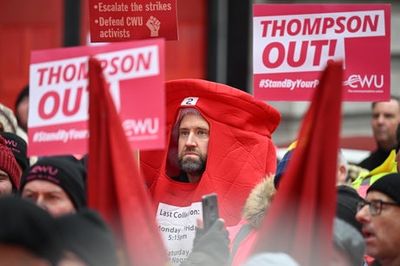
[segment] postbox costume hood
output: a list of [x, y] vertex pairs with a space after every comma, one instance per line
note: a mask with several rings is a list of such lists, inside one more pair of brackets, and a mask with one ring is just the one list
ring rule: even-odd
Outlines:
[[[220, 215], [225, 221], [227, 225], [233, 225], [239, 222], [243, 205], [253, 187], [268, 174], [274, 173], [276, 168], [276, 151], [271, 139], [272, 134], [280, 122], [280, 114], [274, 108], [244, 92], [226, 85], [197, 79], [185, 79], [166, 82], [167, 120], [167, 148], [160, 152], [141, 152], [141, 168], [151, 192], [156, 209], [160, 202], [177, 206], [188, 206], [194, 202], [200, 202], [203, 194], [217, 192]], [[180, 112], [182, 108], [196, 108], [208, 123], [210, 128], [206, 168], [198, 183], [186, 183], [176, 181], [172, 178], [180, 173], [173, 159], [177, 157], [177, 134], [173, 134], [179, 124]]]

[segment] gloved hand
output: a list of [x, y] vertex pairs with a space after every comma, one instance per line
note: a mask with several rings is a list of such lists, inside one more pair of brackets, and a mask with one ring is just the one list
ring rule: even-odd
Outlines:
[[223, 219], [218, 219], [207, 231], [204, 229], [196, 227], [196, 231], [195, 236], [192, 253], [190, 254], [188, 258], [181, 266], [198, 265], [211, 265], [220, 266], [227, 265], [229, 258], [230, 254], [229, 249], [229, 236], [228, 232], [225, 227]]

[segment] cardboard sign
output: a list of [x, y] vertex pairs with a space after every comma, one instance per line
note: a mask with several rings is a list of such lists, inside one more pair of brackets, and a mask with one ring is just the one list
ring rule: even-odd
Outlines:
[[343, 94], [346, 101], [377, 101], [390, 99], [390, 4], [299, 4], [293, 5], [265, 4], [254, 5], [253, 30], [253, 53], [254, 93], [257, 98], [268, 100], [310, 100], [313, 92], [318, 84], [320, 74], [329, 60], [340, 60], [344, 61]]
[[88, 114], [88, 62], [89, 56], [93, 56], [101, 61], [103, 72], [108, 83], [110, 91], [120, 115], [121, 121], [126, 134], [134, 149], [156, 149], [164, 147], [165, 115], [164, 68], [164, 42], [162, 39], [121, 43], [109, 45], [90, 47], [80, 47], [60, 49], [36, 51], [32, 53], [30, 69], [30, 88], [28, 128], [28, 138], [29, 142], [28, 155], [83, 154], [87, 153], [87, 141], [89, 133], [87, 128]]
[[112, 42], [125, 41], [137, 39], [142, 39], [163, 37], [168, 40], [178, 40], [177, 21], [177, 9], [176, 0], [151, 1], [147, 0], [125, 0], [121, 1], [109, 0], [89, 0], [90, 29], [91, 42]]
[[202, 213], [201, 202], [195, 202], [189, 206], [183, 207], [160, 203], [157, 209], [156, 219], [158, 223], [159, 230], [164, 241], [165, 246], [167, 250], [171, 265], [181, 265], [186, 259], [192, 251], [193, 241], [195, 237], [195, 229], [196, 221], [202, 218]]

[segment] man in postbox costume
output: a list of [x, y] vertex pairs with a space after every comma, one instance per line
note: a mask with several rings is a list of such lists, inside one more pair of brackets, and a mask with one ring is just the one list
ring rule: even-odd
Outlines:
[[226, 85], [197, 79], [173, 80], [166, 83], [167, 121], [167, 149], [160, 152], [141, 152], [141, 169], [148, 185], [157, 211], [156, 215], [160, 230], [164, 238], [172, 264], [179, 264], [190, 253], [195, 231], [196, 220], [201, 218], [201, 199], [204, 194], [216, 193], [218, 197], [219, 211], [220, 217], [224, 219], [227, 226], [235, 225], [239, 222], [243, 205], [251, 189], [265, 176], [275, 172], [276, 164], [276, 151], [271, 139], [272, 134], [280, 122], [280, 114], [274, 108], [244, 92]]

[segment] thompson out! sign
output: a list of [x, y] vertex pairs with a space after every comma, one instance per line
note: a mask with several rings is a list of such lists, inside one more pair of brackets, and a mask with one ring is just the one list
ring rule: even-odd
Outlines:
[[155, 149], [164, 147], [164, 107], [165, 103], [164, 90], [164, 41], [160, 39], [133, 42], [91, 47], [83, 47], [36, 51], [32, 53], [30, 69], [30, 107], [28, 123], [29, 155], [82, 154], [87, 153], [87, 141], [89, 134], [87, 125], [88, 117], [88, 60], [90, 56], [97, 58], [100, 62], [113, 99], [120, 116], [125, 133], [133, 148], [138, 149]]
[[375, 101], [388, 99], [390, 95], [390, 4], [294, 4], [290, 5], [278, 4], [261, 4], [253, 6], [253, 55], [254, 89], [255, 97], [268, 100], [310, 100], [313, 90], [318, 86], [320, 74], [329, 60], [341, 60], [344, 64], [343, 90], [344, 100], [351, 101]]

